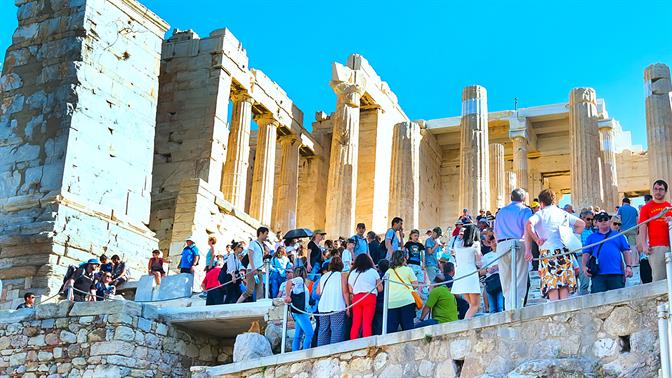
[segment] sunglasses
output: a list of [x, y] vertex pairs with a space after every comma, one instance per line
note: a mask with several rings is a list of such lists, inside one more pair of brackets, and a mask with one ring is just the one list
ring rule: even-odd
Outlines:
[[611, 224], [619, 226], [622, 224], [620, 223], [613, 223]]
[[609, 220], [609, 218], [596, 218], [595, 221], [598, 222], [604, 222]]

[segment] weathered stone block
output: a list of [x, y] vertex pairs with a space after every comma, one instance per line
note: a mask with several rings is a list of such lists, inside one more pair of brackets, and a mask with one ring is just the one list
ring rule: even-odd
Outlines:
[[194, 278], [193, 274], [184, 273], [180, 274], [168, 276], [163, 278], [159, 287], [159, 292], [157, 300], [162, 300], [182, 298], [191, 296], [194, 282]]
[[35, 309], [22, 309], [20, 310], [0, 311], [0, 324], [15, 323], [31, 319], [35, 313]]
[[132, 356], [134, 352], [134, 348], [133, 344], [125, 341], [117, 340], [112, 341], [98, 342], [91, 345], [91, 350], [90, 352], [92, 356], [99, 355], [120, 355], [128, 357]]
[[75, 303], [69, 313], [69, 316], [85, 316], [109, 314], [126, 314], [130, 316], [140, 316], [142, 311], [142, 306], [136, 303], [125, 301], [116, 301], [88, 302], [81, 302]]

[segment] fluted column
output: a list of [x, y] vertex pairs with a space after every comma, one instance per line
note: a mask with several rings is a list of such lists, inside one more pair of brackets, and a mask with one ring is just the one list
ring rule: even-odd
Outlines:
[[489, 178], [488, 124], [487, 95], [486, 88], [476, 85], [464, 87], [462, 94], [461, 140], [460, 153], [460, 184], [459, 198], [460, 206], [468, 208], [472, 213], [489, 207], [490, 203], [489, 194], [490, 189]]
[[360, 101], [364, 91], [363, 85], [346, 82], [331, 82], [332, 87], [337, 95], [337, 101], [336, 110], [333, 117], [333, 131], [327, 189], [326, 224], [326, 232], [334, 238], [341, 236], [346, 237], [352, 233], [354, 229], [357, 181], [357, 166], [360, 112]]
[[408, 229], [417, 228], [419, 223], [419, 191], [420, 179], [419, 175], [420, 165], [420, 128], [417, 122], [402, 122], [395, 125], [393, 130], [392, 151], [392, 160], [390, 182], [389, 219], [397, 216], [402, 218]]
[[279, 230], [286, 232], [292, 229], [296, 228], [296, 222], [299, 168], [299, 150], [301, 143], [299, 139], [294, 135], [289, 134], [278, 139], [281, 146], [281, 159], [279, 181], [276, 188], [276, 192], [275, 207], [273, 212], [274, 216], [274, 224], [275, 230]]
[[598, 126], [600, 138], [601, 150], [602, 172], [604, 195], [604, 204], [606, 211], [612, 212], [619, 203], [618, 180], [616, 161], [616, 155], [614, 143], [614, 133], [613, 129], [615, 121], [612, 118], [607, 120], [598, 121]]
[[601, 161], [598, 130], [596, 123], [597, 110], [596, 105], [596, 94], [593, 88], [574, 88], [569, 95], [570, 161], [571, 167], [570, 171], [571, 179], [571, 195], [573, 203], [577, 209], [592, 206], [603, 206], [601, 169], [600, 165]]
[[226, 161], [224, 167], [222, 181], [222, 191], [224, 198], [234, 206], [240, 209], [244, 209], [247, 185], [247, 175], [249, 160], [249, 153], [250, 125], [252, 114], [253, 99], [247, 93], [240, 93], [233, 96], [233, 106]]
[[[517, 188], [518, 188], [517, 181], [517, 176], [515, 172], [511, 171], [506, 171], [505, 176], [506, 183], [505, 184], [506, 189], [505, 190], [505, 203], [509, 204], [510, 200], [510, 196], [513, 190]], [[533, 195], [529, 196], [533, 197]]]
[[270, 115], [265, 115], [255, 119], [258, 126], [257, 144], [256, 148], [250, 204], [250, 216], [257, 219], [264, 225], [270, 225], [272, 212], [275, 171], [276, 143], [278, 122]]
[[516, 175], [517, 186], [529, 191], [528, 166], [528, 139], [522, 134], [516, 134], [512, 136], [513, 154], [513, 170]]
[[646, 88], [646, 116], [649, 172], [650, 182], [660, 179], [665, 180], [668, 184], [672, 182], [672, 93], [672, 86], [670, 78], [670, 68], [666, 65], [658, 63], [647, 67], [644, 72]]
[[504, 151], [504, 147], [502, 144], [494, 143], [490, 145], [489, 157], [490, 161], [490, 195], [491, 204], [489, 208], [490, 211], [494, 212], [505, 205], [505, 172]]

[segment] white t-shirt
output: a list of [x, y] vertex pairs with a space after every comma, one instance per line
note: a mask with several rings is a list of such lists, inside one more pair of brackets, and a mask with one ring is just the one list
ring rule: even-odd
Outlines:
[[260, 269], [263, 265], [263, 259], [264, 251], [262, 247], [261, 248], [261, 243], [256, 240], [250, 242], [248, 249], [250, 264], [246, 267], [249, 271], [251, 265], [253, 264], [255, 269]]
[[342, 253], [342, 262], [344, 266], [343, 268], [343, 272], [349, 272], [351, 267], [351, 263], [353, 262], [353, 255], [348, 249], [344, 249]]
[[328, 272], [320, 278], [319, 282], [321, 295], [318, 306], [318, 310], [321, 312], [343, 311], [346, 307], [343, 295], [341, 278], [342, 272]]
[[[484, 254], [481, 258], [481, 267], [482, 267], [489, 270], [493, 267], [498, 267], [498, 264], [499, 260], [491, 264], [491, 262], [497, 258], [498, 256], [496, 252], [495, 251], [491, 251], [491, 252]], [[490, 272], [486, 273], [486, 277], [488, 277], [492, 275], [493, 274], [498, 273], [498, 270], [496, 270], [491, 273]]]
[[352, 286], [354, 294], [363, 293], [372, 293], [373, 295], [377, 295], [377, 290], [374, 290], [376, 286], [376, 281], [380, 279], [378, 272], [374, 269], [369, 269], [361, 273], [355, 270], [352, 271], [348, 279], [348, 284]]
[[545, 241], [539, 248], [541, 250], [548, 250], [553, 251], [557, 249], [563, 250], [564, 246], [560, 238], [559, 227], [565, 222], [565, 218], [567, 218], [569, 222], [569, 226], [573, 227], [578, 218], [575, 216], [566, 212], [555, 205], [551, 205], [543, 208], [532, 216], [529, 220], [538, 236]]

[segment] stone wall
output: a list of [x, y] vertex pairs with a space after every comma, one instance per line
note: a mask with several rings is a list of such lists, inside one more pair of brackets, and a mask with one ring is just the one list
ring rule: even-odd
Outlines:
[[36, 377], [41, 376], [106, 377], [189, 376], [189, 367], [195, 364], [213, 364], [231, 361], [233, 348], [221, 344], [217, 339], [201, 336], [190, 335], [165, 323], [156, 316], [156, 309], [149, 305], [141, 305], [129, 302], [109, 301], [101, 302], [44, 304], [32, 309], [0, 312], [0, 374], [10, 376]]
[[441, 179], [440, 175], [441, 163], [441, 149], [435, 138], [428, 130], [424, 129], [421, 132], [422, 137], [420, 147], [420, 181], [419, 186], [420, 192], [419, 205], [419, 225], [422, 236], [424, 230], [439, 226], [445, 229], [446, 224], [440, 223], [440, 210], [441, 204], [445, 201], [441, 187]]
[[660, 364], [656, 305], [666, 299], [666, 281], [656, 283], [574, 298], [476, 318], [382, 336], [377, 336], [251, 361], [209, 368], [201, 367], [192, 368], [193, 377], [331, 377], [336, 376], [417, 377], [540, 377], [581, 377], [585, 376], [610, 377], [656, 377]]
[[134, 268], [144, 267], [150, 251], [156, 247], [156, 241], [147, 227], [149, 211], [158, 68], [162, 36], [168, 27], [166, 23], [134, 0], [21, 1], [17, 1], [19, 24], [7, 53], [1, 80], [0, 135], [0, 276], [5, 288], [0, 299], [3, 309], [16, 306], [27, 289], [49, 296], [59, 286], [66, 267], [103, 253], [120, 255]]

